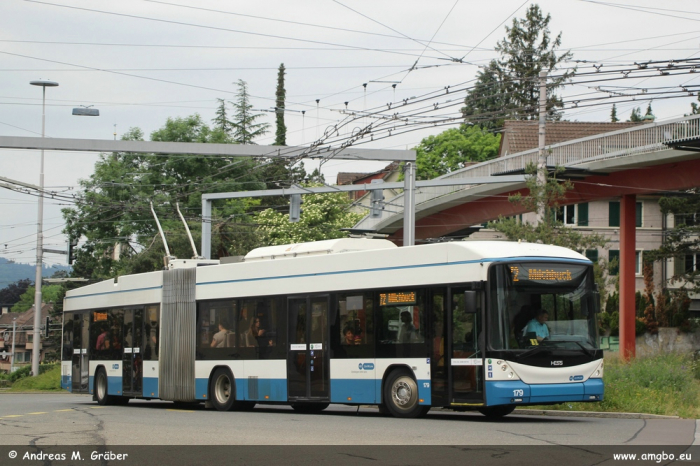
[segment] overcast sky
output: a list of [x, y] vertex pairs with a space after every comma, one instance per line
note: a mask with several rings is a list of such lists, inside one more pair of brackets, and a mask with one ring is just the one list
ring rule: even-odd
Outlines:
[[[286, 67], [288, 145], [307, 145], [344, 118], [343, 109], [361, 111], [470, 82], [481, 66], [497, 56], [493, 46], [505, 36], [504, 25], [523, 16], [530, 3], [517, 0], [360, 1], [356, 0], [255, 1], [177, 0], [169, 1], [127, 0], [114, 1], [78, 0], [33, 1], [3, 0], [0, 9], [0, 136], [41, 136], [41, 88], [28, 85], [31, 80], [51, 79], [61, 86], [47, 89], [46, 137], [112, 139], [137, 126], [147, 135], [162, 126], [168, 117], [183, 117], [198, 112], [207, 123], [214, 117], [217, 98], [235, 99], [237, 79], [246, 80], [255, 110], [268, 110], [274, 106], [277, 69], [282, 62]], [[683, 0], [617, 0], [613, 3], [576, 0], [544, 0], [537, 3], [553, 17], [549, 26], [553, 36], [562, 31], [562, 51], [571, 50], [576, 60], [588, 60], [579, 67], [626, 65], [652, 60], [687, 59], [700, 55], [700, 2]], [[0, 190], [0, 257], [27, 263], [35, 262], [36, 246], [37, 197]], [[91, 174], [98, 154], [46, 151], [45, 185], [51, 190], [70, 191]], [[0, 176], [33, 184], [39, 183], [39, 152], [0, 150]], [[60, 203], [46, 199], [44, 217], [46, 248], [65, 249]], [[650, 87], [700, 84], [700, 74], [636, 79], [609, 84], [628, 87]], [[684, 116], [696, 97], [653, 101], [652, 106], [658, 121]], [[414, 147], [424, 136], [445, 130], [439, 127], [385, 139], [362, 147], [405, 149]], [[322, 166], [327, 182], [334, 183], [338, 171], [372, 171], [384, 165], [331, 160]], [[564, 117], [573, 121], [609, 121], [610, 105], [566, 110]], [[99, 108], [100, 117], [71, 117], [71, 109], [81, 105]], [[625, 121], [633, 107], [645, 108], [649, 101], [642, 99], [618, 106], [618, 116]], [[576, 85], [561, 91], [565, 97], [592, 92], [591, 85]], [[255, 142], [270, 145], [274, 139], [274, 114], [264, 114], [273, 131]], [[65, 264], [65, 256], [46, 254], [45, 264]], [[457, 117], [459, 105], [449, 110]]]

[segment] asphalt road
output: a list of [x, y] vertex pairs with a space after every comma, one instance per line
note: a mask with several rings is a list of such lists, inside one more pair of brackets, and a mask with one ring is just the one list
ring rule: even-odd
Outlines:
[[0, 394], [0, 445], [335, 445], [623, 445], [700, 445], [699, 421], [676, 419], [629, 419], [569, 416], [565, 417], [513, 414], [498, 421], [491, 421], [477, 413], [458, 413], [433, 409], [425, 419], [396, 419], [380, 415], [376, 409], [368, 407], [332, 406], [320, 414], [299, 414], [285, 406], [258, 406], [251, 412], [217, 412], [199, 405], [191, 409], [177, 409], [172, 402], [132, 400], [127, 406], [99, 406], [86, 395], [60, 394], [5, 394]]

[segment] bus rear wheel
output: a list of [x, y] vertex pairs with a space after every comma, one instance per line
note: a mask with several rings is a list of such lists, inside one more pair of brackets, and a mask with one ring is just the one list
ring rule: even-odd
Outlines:
[[107, 405], [115, 404], [115, 397], [108, 394], [108, 381], [106, 373], [104, 368], [99, 368], [95, 377], [95, 394], [97, 403], [102, 406]]
[[229, 411], [233, 408], [235, 400], [235, 382], [232, 375], [228, 369], [220, 368], [215, 371], [211, 382], [210, 399], [214, 407], [219, 411]]
[[417, 383], [407, 370], [400, 369], [392, 371], [387, 378], [384, 386], [383, 403], [389, 413], [395, 417], [404, 418], [414, 418], [424, 416], [429, 411], [429, 406], [423, 406], [419, 405], [418, 389]]
[[516, 406], [513, 405], [498, 405], [500, 406], [485, 407], [477, 409], [481, 414], [485, 415], [487, 418], [496, 419], [503, 417], [513, 412]]

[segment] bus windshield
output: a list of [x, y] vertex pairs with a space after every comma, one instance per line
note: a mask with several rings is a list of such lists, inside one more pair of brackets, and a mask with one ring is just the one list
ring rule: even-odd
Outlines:
[[593, 293], [593, 280], [591, 267], [585, 264], [538, 262], [521, 262], [493, 265], [489, 274], [490, 289], [489, 322], [489, 348], [493, 350], [506, 350], [529, 349], [541, 346], [559, 349], [579, 350], [588, 353], [599, 348], [598, 335], [596, 293]]

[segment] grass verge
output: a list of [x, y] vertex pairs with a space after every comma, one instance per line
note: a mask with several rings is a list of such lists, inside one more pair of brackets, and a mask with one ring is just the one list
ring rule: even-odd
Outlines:
[[689, 354], [667, 353], [648, 357], [636, 358], [629, 362], [625, 362], [616, 355], [606, 354], [604, 376], [605, 392], [604, 401], [597, 403], [565, 403], [561, 405], [531, 407], [533, 408], [572, 411], [623, 412], [678, 416], [685, 418], [700, 418], [700, 361]]
[[37, 377], [23, 377], [14, 382], [8, 391], [11, 392], [38, 391], [60, 391], [61, 369], [60, 364], [56, 364], [44, 371], [40, 371], [40, 375]]

